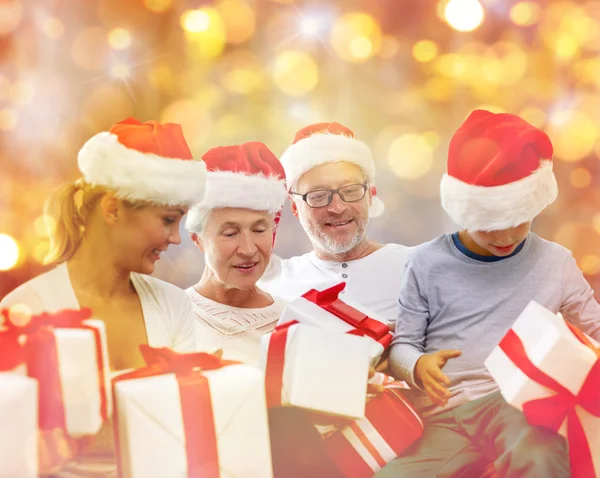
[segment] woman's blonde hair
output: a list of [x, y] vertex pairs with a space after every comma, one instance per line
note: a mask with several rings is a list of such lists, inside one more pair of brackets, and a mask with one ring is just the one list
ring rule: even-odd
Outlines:
[[[80, 180], [63, 184], [52, 191], [46, 200], [44, 207], [44, 214], [48, 222], [49, 244], [49, 251], [44, 260], [44, 264], [57, 264], [69, 260], [77, 250], [81, 244], [89, 217], [102, 197], [108, 193], [113, 193], [109, 189], [99, 186], [91, 185]], [[122, 199], [123, 204], [127, 207], [133, 209], [145, 207], [145, 203], [133, 203]]]

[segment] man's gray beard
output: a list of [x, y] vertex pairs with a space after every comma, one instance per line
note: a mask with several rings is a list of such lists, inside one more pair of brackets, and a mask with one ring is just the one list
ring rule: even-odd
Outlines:
[[358, 227], [356, 233], [348, 240], [337, 240], [330, 237], [317, 225], [311, 225], [299, 214], [300, 223], [313, 244], [317, 244], [325, 253], [332, 255], [338, 255], [348, 253], [358, 246], [366, 234], [369, 219], [364, 220], [359, 217], [353, 218]]

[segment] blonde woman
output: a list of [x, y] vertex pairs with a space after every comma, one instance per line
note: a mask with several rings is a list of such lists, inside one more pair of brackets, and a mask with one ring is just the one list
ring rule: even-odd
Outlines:
[[[179, 125], [151, 121], [144, 123], [130, 118], [113, 125], [109, 132], [98, 133], [86, 143], [79, 153], [78, 164], [83, 177], [74, 183], [67, 183], [55, 190], [46, 201], [46, 213], [57, 221], [51, 232], [51, 245], [47, 263], [56, 266], [49, 271], [21, 285], [2, 300], [0, 307], [24, 306], [33, 313], [71, 308], [91, 307], [95, 318], [105, 321], [111, 370], [117, 371], [145, 365], [138, 350], [140, 344], [171, 348], [180, 352], [193, 352], [196, 348], [193, 311], [188, 296], [179, 288], [148, 275], [153, 272], [155, 263], [171, 244], [180, 244], [179, 225], [189, 206], [203, 199], [206, 168], [203, 162], [193, 160]], [[85, 455], [55, 476], [93, 476], [85, 467], [89, 461], [102, 477], [115, 473], [109, 431], [103, 430]], [[63, 455], [75, 454], [76, 444], [71, 442]], [[105, 467], [98, 466], [98, 462], [106, 463]]]

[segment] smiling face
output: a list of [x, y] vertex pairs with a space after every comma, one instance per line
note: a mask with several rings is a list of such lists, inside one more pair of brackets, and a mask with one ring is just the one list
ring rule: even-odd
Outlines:
[[196, 245], [204, 252], [206, 264], [210, 269], [214, 277], [228, 288], [232, 288], [246, 290], [252, 288], [264, 273], [270, 259], [273, 237], [273, 216], [266, 212], [242, 208], [220, 208], [211, 210], [200, 234], [193, 234], [192, 238]]
[[[317, 208], [310, 208], [300, 196], [293, 196], [292, 209], [294, 215], [298, 218], [316, 250], [320, 250], [327, 254], [332, 255], [346, 254], [358, 246], [365, 237], [369, 216], [370, 194], [368, 191], [361, 200], [354, 202], [344, 202], [338, 194], [334, 195], [329, 205]], [[366, 177], [361, 168], [354, 164], [341, 161], [320, 165], [303, 174], [292, 190], [302, 195], [313, 191], [334, 189], [353, 184], [366, 184]]]
[[467, 245], [470, 249], [478, 249], [472, 251], [482, 255], [504, 257], [508, 256], [513, 253], [518, 246], [526, 237], [530, 230], [531, 222], [526, 222], [515, 227], [502, 230], [486, 232], [482, 231], [468, 232], [468, 235], [473, 242], [470, 247]]
[[124, 270], [146, 274], [150, 274], [154, 271], [155, 263], [171, 244], [181, 244], [181, 238], [179, 228], [182, 217], [186, 214], [187, 208], [179, 206], [173, 207], [148, 205], [141, 207], [131, 207], [125, 206], [121, 208], [122, 220], [119, 220], [112, 233], [112, 243], [114, 250], [118, 251], [117, 261]]

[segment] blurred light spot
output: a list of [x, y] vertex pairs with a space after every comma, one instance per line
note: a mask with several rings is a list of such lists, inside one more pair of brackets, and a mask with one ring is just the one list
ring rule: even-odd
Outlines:
[[377, 53], [381, 47], [382, 39], [382, 35], [380, 27], [376, 20], [366, 13], [357, 12], [355, 13], [349, 13], [337, 19], [332, 29], [330, 38], [332, 46], [337, 55], [344, 60], [352, 62], [364, 61]]
[[130, 67], [126, 63], [118, 62], [111, 66], [110, 71], [111, 75], [115, 78], [124, 80], [130, 77], [131, 73]]
[[8, 101], [10, 98], [12, 90], [12, 86], [10, 81], [4, 76], [0, 75], [0, 101]]
[[58, 19], [54, 17], [49, 18], [43, 23], [42, 28], [43, 32], [51, 39], [57, 39], [64, 35], [65, 27], [63, 23]]
[[571, 172], [570, 177], [570, 181], [572, 185], [576, 188], [581, 189], [588, 187], [591, 183], [592, 177], [589, 171], [585, 168], [576, 168]]
[[20, 255], [20, 251], [18, 243], [10, 236], [6, 234], [0, 234], [0, 271], [6, 271], [12, 269], [17, 263], [19, 259]]
[[353, 57], [359, 60], [363, 60], [369, 58], [373, 53], [373, 46], [369, 38], [363, 36], [359, 36], [352, 39], [350, 45], [350, 51]]
[[218, 10], [208, 7], [200, 9], [187, 11], [182, 16], [182, 25], [184, 28], [186, 38], [189, 42], [190, 49], [190, 53], [198, 59], [213, 58], [218, 57], [222, 52], [225, 46], [226, 36], [225, 26]]
[[89, 27], [80, 31], [76, 36], [71, 46], [71, 54], [75, 62], [81, 67], [87, 70], [99, 71], [105, 68], [107, 61], [108, 50], [106, 47], [106, 35], [104, 29], [97, 27]]
[[445, 18], [449, 25], [454, 29], [461, 32], [469, 32], [478, 28], [484, 20], [484, 11], [481, 3], [477, 0], [450, 0], [447, 4], [444, 11]]
[[19, 303], [14, 305], [9, 308], [9, 320], [14, 324], [21, 327], [27, 325], [31, 319], [32, 313], [30, 307], [25, 304]]
[[307, 36], [318, 36], [322, 31], [325, 25], [324, 23], [324, 19], [316, 15], [307, 15], [302, 16], [299, 21], [299, 31], [302, 35]]
[[4, 0], [0, 2], [0, 36], [8, 35], [18, 27], [22, 17], [22, 4], [17, 0]]
[[43, 264], [46, 257], [49, 251], [49, 243], [48, 241], [44, 241], [39, 243], [34, 247], [33, 252], [33, 256], [36, 261], [41, 264]]
[[425, 175], [431, 169], [433, 162], [433, 150], [431, 146], [423, 136], [415, 134], [404, 134], [395, 140], [390, 147], [388, 157], [388, 161], [393, 172], [399, 177], [403, 179], [415, 180]]
[[573, 57], [577, 54], [579, 49], [579, 45], [576, 40], [576, 39], [571, 36], [566, 34], [563, 34], [556, 37], [554, 43], [554, 49], [557, 57], [564, 59], [569, 59]]
[[586, 255], [578, 261], [578, 264], [584, 274], [590, 276], [597, 275], [600, 271], [600, 258], [596, 255]]
[[422, 62], [428, 62], [432, 60], [437, 56], [438, 50], [437, 44], [435, 42], [428, 40], [422, 40], [414, 44], [412, 51], [414, 57], [417, 61]]
[[172, 5], [172, 0], [144, 0], [144, 4], [148, 10], [158, 13], [164, 12], [169, 9]]
[[303, 52], [290, 50], [282, 52], [278, 55], [275, 61], [274, 72], [274, 81], [278, 88], [286, 94], [293, 96], [300, 96], [305, 94], [314, 89], [319, 80], [319, 75], [318, 66], [311, 56]]
[[187, 31], [192, 33], [203, 32], [208, 30], [210, 26], [210, 18], [206, 11], [200, 9], [195, 10], [189, 10], [184, 12], [181, 17], [181, 24], [183, 28]]
[[222, 0], [216, 5], [219, 12], [225, 28], [227, 42], [231, 44], [240, 44], [249, 40], [254, 34], [256, 26], [256, 15], [254, 10], [246, 1], [240, 0]]
[[17, 118], [16, 113], [12, 110], [6, 109], [2, 109], [0, 112], [0, 130], [7, 131], [12, 130], [16, 124]]
[[540, 108], [534, 107], [527, 107], [521, 111], [518, 115], [527, 121], [534, 126], [540, 128], [545, 124], [546, 120], [546, 115], [545, 111]]
[[131, 36], [129, 31], [123, 28], [113, 28], [108, 34], [108, 41], [112, 48], [119, 50], [127, 49], [131, 44]]
[[529, 1], [524, 1], [514, 4], [510, 11], [510, 18], [516, 25], [523, 26], [530, 26], [538, 23], [542, 12], [541, 7], [536, 3]]
[[571, 162], [580, 160], [590, 154], [593, 150], [598, 137], [598, 132], [596, 124], [585, 114], [579, 111], [571, 112], [566, 111], [553, 114], [551, 127], [549, 133], [553, 141], [555, 156], [562, 160]]

